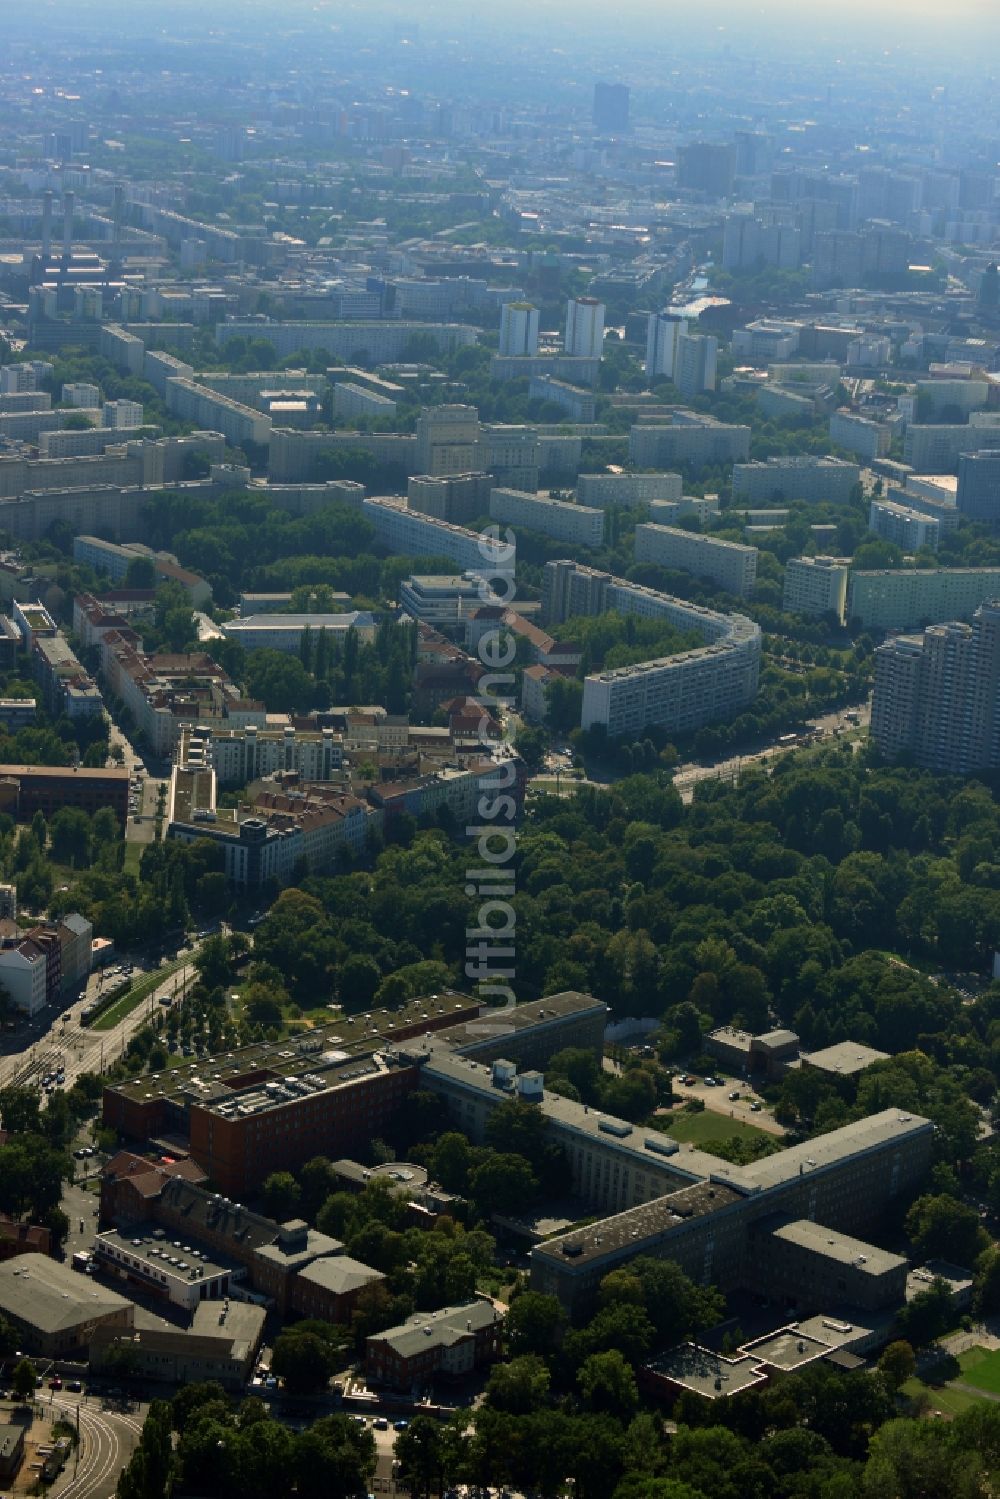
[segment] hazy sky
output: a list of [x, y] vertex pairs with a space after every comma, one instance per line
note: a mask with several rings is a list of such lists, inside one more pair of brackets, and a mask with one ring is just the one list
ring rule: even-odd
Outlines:
[[827, 48], [862, 65], [888, 53], [897, 60], [919, 52], [924, 60], [937, 54], [953, 74], [956, 66], [981, 80], [1000, 70], [1000, 0], [693, 0], [548, 0], [491, 0], [487, 7], [470, 6], [469, 0], [166, 0], [60, 0], [0, 0], [9, 31], [37, 35], [52, 26], [58, 31], [162, 35], [243, 34], [250, 16], [257, 17], [259, 33], [307, 32], [383, 35], [386, 28], [417, 22], [422, 38], [456, 35], [473, 48], [478, 36], [488, 50], [497, 35], [514, 33], [519, 43], [613, 56], [629, 49], [712, 51], [746, 47], [749, 54], [822, 53]]

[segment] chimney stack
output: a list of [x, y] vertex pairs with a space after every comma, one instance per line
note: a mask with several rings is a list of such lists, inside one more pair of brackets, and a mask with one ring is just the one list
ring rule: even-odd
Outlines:
[[43, 195], [42, 226], [42, 258], [47, 261], [51, 253], [52, 223], [53, 195], [52, 189], [47, 189]]
[[75, 193], [71, 190], [66, 190], [63, 195], [64, 213], [63, 236], [63, 253], [67, 259], [71, 256], [72, 250], [73, 224], [75, 200]]

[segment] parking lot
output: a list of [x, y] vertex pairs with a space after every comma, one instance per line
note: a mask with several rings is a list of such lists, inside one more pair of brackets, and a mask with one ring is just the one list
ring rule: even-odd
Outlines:
[[[723, 1116], [734, 1118], [774, 1135], [783, 1136], [786, 1132], [784, 1127], [777, 1122], [768, 1106], [749, 1082], [725, 1076], [720, 1072], [695, 1077], [693, 1083], [684, 1085], [680, 1080], [682, 1076], [694, 1077], [692, 1073], [679, 1073], [674, 1081], [674, 1094], [686, 1100], [697, 1098], [703, 1101], [706, 1109]], [[710, 1076], [719, 1080], [711, 1085], [705, 1079]], [[738, 1093], [738, 1097], [732, 1098], [732, 1093]]]

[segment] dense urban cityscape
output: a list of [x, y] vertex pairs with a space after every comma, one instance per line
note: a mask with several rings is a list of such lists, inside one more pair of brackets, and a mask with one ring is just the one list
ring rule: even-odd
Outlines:
[[983, 0], [761, 7], [458, 8], [146, 4], [7, 3], [0, 50], [0, 1491], [59, 1499], [374, 1499], [981, 1499], [1000, 1491], [1000, 118], [994, 77], [1000, 21]]

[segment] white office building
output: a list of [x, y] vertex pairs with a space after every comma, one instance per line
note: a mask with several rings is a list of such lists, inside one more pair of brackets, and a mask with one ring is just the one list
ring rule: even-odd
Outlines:
[[794, 455], [734, 465], [732, 480], [733, 500], [744, 500], [750, 504], [798, 500], [809, 502], [825, 501], [838, 504], [847, 504], [860, 480], [860, 468], [857, 464], [833, 458], [804, 455]]
[[29, 1016], [35, 1016], [46, 1005], [46, 986], [47, 960], [45, 951], [28, 937], [17, 937], [0, 942], [0, 983], [8, 993], [15, 1008]]
[[681, 501], [683, 494], [683, 480], [681, 474], [674, 472], [641, 474], [610, 473], [604, 474], [579, 474], [576, 487], [577, 499], [581, 504], [601, 509], [641, 507], [655, 501]]
[[748, 597], [755, 585], [758, 553], [757, 548], [654, 523], [637, 525], [635, 532], [635, 559], [686, 572], [708, 579], [719, 587], [739, 596]]
[[490, 515], [493, 520], [516, 527], [521, 526], [556, 539], [591, 547], [599, 547], [603, 541], [604, 525], [604, 512], [589, 507], [552, 499], [544, 495], [530, 494], [507, 488], [496, 488], [491, 491]]
[[96, 408], [100, 406], [101, 395], [100, 386], [90, 383], [77, 382], [63, 384], [60, 399], [63, 404], [68, 404], [76, 408]]
[[600, 358], [602, 354], [604, 335], [605, 305], [594, 298], [585, 297], [568, 300], [565, 340], [565, 352], [569, 357], [588, 358]]
[[912, 552], [925, 547], [936, 551], [939, 544], [941, 527], [939, 520], [918, 510], [888, 499], [876, 497], [871, 501], [869, 517], [869, 529], [877, 535], [902, 547], [905, 552]]
[[53, 374], [54, 366], [46, 361], [33, 360], [0, 366], [0, 394], [14, 394], [38, 391], [41, 381]]
[[760, 319], [743, 328], [734, 330], [731, 343], [733, 356], [763, 364], [788, 359], [798, 351], [801, 330], [798, 324], [776, 320]]
[[513, 572], [515, 561], [513, 543], [509, 548], [503, 538], [503, 527], [499, 540], [430, 516], [408, 510], [404, 501], [386, 497], [372, 497], [362, 500], [362, 513], [375, 526], [376, 540], [394, 553], [415, 556], [446, 557], [459, 569], [476, 573], [488, 573], [500, 570]]
[[332, 408], [334, 416], [349, 419], [360, 417], [394, 417], [396, 412], [396, 400], [349, 381], [343, 381], [336, 384], [333, 388]]
[[748, 425], [719, 422], [709, 416], [678, 408], [673, 411], [671, 421], [665, 425], [638, 424], [630, 428], [628, 462], [635, 467], [661, 469], [687, 463], [695, 467], [725, 463], [741, 463], [749, 457], [751, 430]]
[[831, 442], [868, 462], [886, 456], [889, 451], [891, 436], [890, 428], [886, 425], [855, 414], [842, 408], [831, 415], [829, 429]]
[[858, 621], [864, 629], [906, 630], [934, 623], [969, 619], [983, 602], [1000, 597], [1000, 568], [982, 567], [978, 568], [915, 568], [851, 571], [848, 592], [847, 619]]
[[849, 565], [844, 559], [805, 556], [791, 559], [786, 562], [782, 608], [787, 612], [811, 615], [834, 614], [839, 624], [844, 623], [849, 572]]
[[239, 446], [247, 442], [264, 447], [269, 442], [272, 424], [269, 416], [187, 379], [167, 378], [165, 399], [168, 410], [174, 415], [215, 431], [221, 432], [230, 446]]
[[247, 650], [269, 649], [293, 653], [299, 650], [303, 635], [308, 631], [314, 639], [323, 631], [330, 638], [342, 639], [353, 628], [366, 643], [374, 638], [375, 624], [373, 615], [367, 611], [353, 611], [339, 614], [284, 614], [270, 613], [227, 621], [220, 627], [226, 638], [236, 641]]
[[539, 311], [533, 304], [521, 301], [503, 303], [501, 311], [501, 320], [498, 352], [501, 357], [534, 357], [538, 351], [539, 329]]
[[139, 428], [143, 424], [144, 410], [142, 402], [126, 399], [119, 399], [105, 402], [102, 411], [103, 427], [117, 429]]
[[649, 505], [649, 520], [659, 525], [672, 526], [680, 515], [693, 515], [698, 519], [699, 525], [704, 526], [708, 521], [718, 518], [720, 513], [719, 498], [716, 493], [702, 497], [682, 495], [679, 500], [652, 500]]
[[260, 778], [272, 776], [279, 772], [296, 774], [302, 782], [324, 782], [336, 779], [344, 767], [344, 737], [328, 726], [313, 730], [302, 730], [286, 724], [272, 728], [253, 725], [234, 727], [191, 723], [182, 726], [175, 755], [177, 763], [192, 769], [214, 770], [218, 785], [243, 787]]
[[485, 466], [483, 440], [476, 406], [456, 404], [427, 408], [422, 411], [416, 424], [415, 472], [420, 475], [434, 477], [462, 475], [482, 470]]
[[465, 619], [473, 610], [488, 602], [480, 579], [455, 575], [411, 575], [399, 587], [399, 606], [408, 616], [449, 634], [464, 628]]
[[678, 338], [687, 334], [688, 320], [669, 311], [651, 314], [648, 319], [645, 370], [647, 378], [663, 377], [673, 380], [675, 371]]
[[677, 341], [674, 381], [679, 393], [688, 399], [716, 389], [718, 343], [716, 337], [682, 334]]

